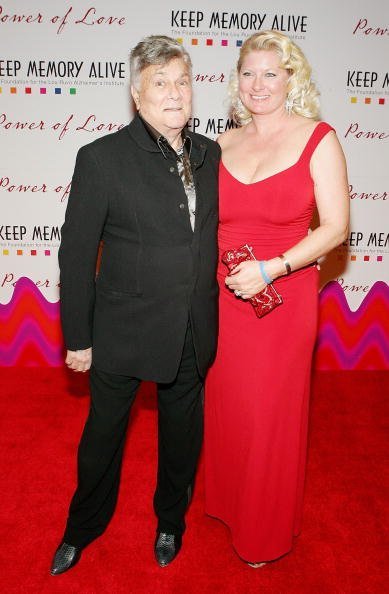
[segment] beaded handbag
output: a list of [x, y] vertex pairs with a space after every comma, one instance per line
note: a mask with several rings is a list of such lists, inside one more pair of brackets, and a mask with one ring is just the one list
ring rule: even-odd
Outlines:
[[[251, 303], [258, 318], [262, 317], [283, 303], [282, 296], [277, 292], [272, 283], [266, 286], [263, 290], [247, 300]], [[236, 249], [230, 249], [225, 251], [222, 255], [222, 261], [227, 267], [230, 273], [238, 264], [244, 261], [251, 260], [256, 260], [251, 246], [246, 244]]]

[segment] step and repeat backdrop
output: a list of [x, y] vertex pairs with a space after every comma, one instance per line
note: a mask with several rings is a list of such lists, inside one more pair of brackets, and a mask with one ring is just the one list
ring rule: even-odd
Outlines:
[[102, 135], [120, 130], [134, 115], [130, 99], [128, 57], [130, 49], [146, 34], [165, 34], [180, 40], [189, 51], [193, 62], [194, 109], [189, 127], [214, 139], [233, 124], [228, 114], [227, 91], [228, 80], [243, 41], [256, 30], [275, 29], [286, 33], [300, 45], [310, 61], [321, 96], [322, 118], [334, 126], [347, 158], [352, 217], [349, 238], [322, 263], [322, 287], [320, 299], [320, 324], [314, 365], [321, 369], [389, 369], [389, 253], [388, 140], [389, 136], [388, 5], [384, 0], [341, 2], [337, 0], [249, 1], [150, 1], [139, 4], [126, 1], [0, 0], [0, 144], [0, 365], [62, 365], [63, 347], [59, 320], [58, 249], [77, 148]]

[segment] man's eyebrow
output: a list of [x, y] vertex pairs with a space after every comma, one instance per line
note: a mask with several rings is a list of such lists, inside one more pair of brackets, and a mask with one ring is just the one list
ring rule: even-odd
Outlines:
[[[168, 73], [164, 70], [158, 70], [151, 75], [151, 78], [154, 78], [159, 76], [163, 76], [167, 74]], [[177, 79], [184, 78], [190, 78], [190, 76], [188, 72], [182, 72], [177, 78]]]
[[[154, 72], [154, 75], [159, 74], [166, 74], [167, 71], [163, 69], [159, 69]], [[189, 74], [187, 70], [183, 70], [180, 75], [181, 76], [189, 76]]]

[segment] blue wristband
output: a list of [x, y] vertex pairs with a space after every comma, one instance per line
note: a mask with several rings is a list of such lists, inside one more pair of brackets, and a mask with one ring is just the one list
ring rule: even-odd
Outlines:
[[264, 266], [264, 261], [259, 261], [259, 266], [261, 274], [263, 279], [266, 284], [270, 284], [274, 281], [273, 280], [266, 272]]

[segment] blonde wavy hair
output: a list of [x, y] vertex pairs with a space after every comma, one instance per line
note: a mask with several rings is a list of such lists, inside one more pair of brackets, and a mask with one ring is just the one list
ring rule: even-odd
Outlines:
[[291, 111], [299, 115], [316, 120], [320, 118], [319, 94], [311, 78], [311, 67], [302, 51], [289, 37], [275, 30], [270, 30], [253, 34], [242, 44], [236, 69], [231, 73], [229, 88], [229, 95], [234, 121], [240, 125], [248, 124], [252, 118], [251, 114], [242, 103], [239, 96], [239, 75], [244, 58], [252, 51], [265, 50], [274, 51], [280, 56], [280, 67], [288, 71], [290, 75], [288, 82], [288, 100], [291, 105]]

